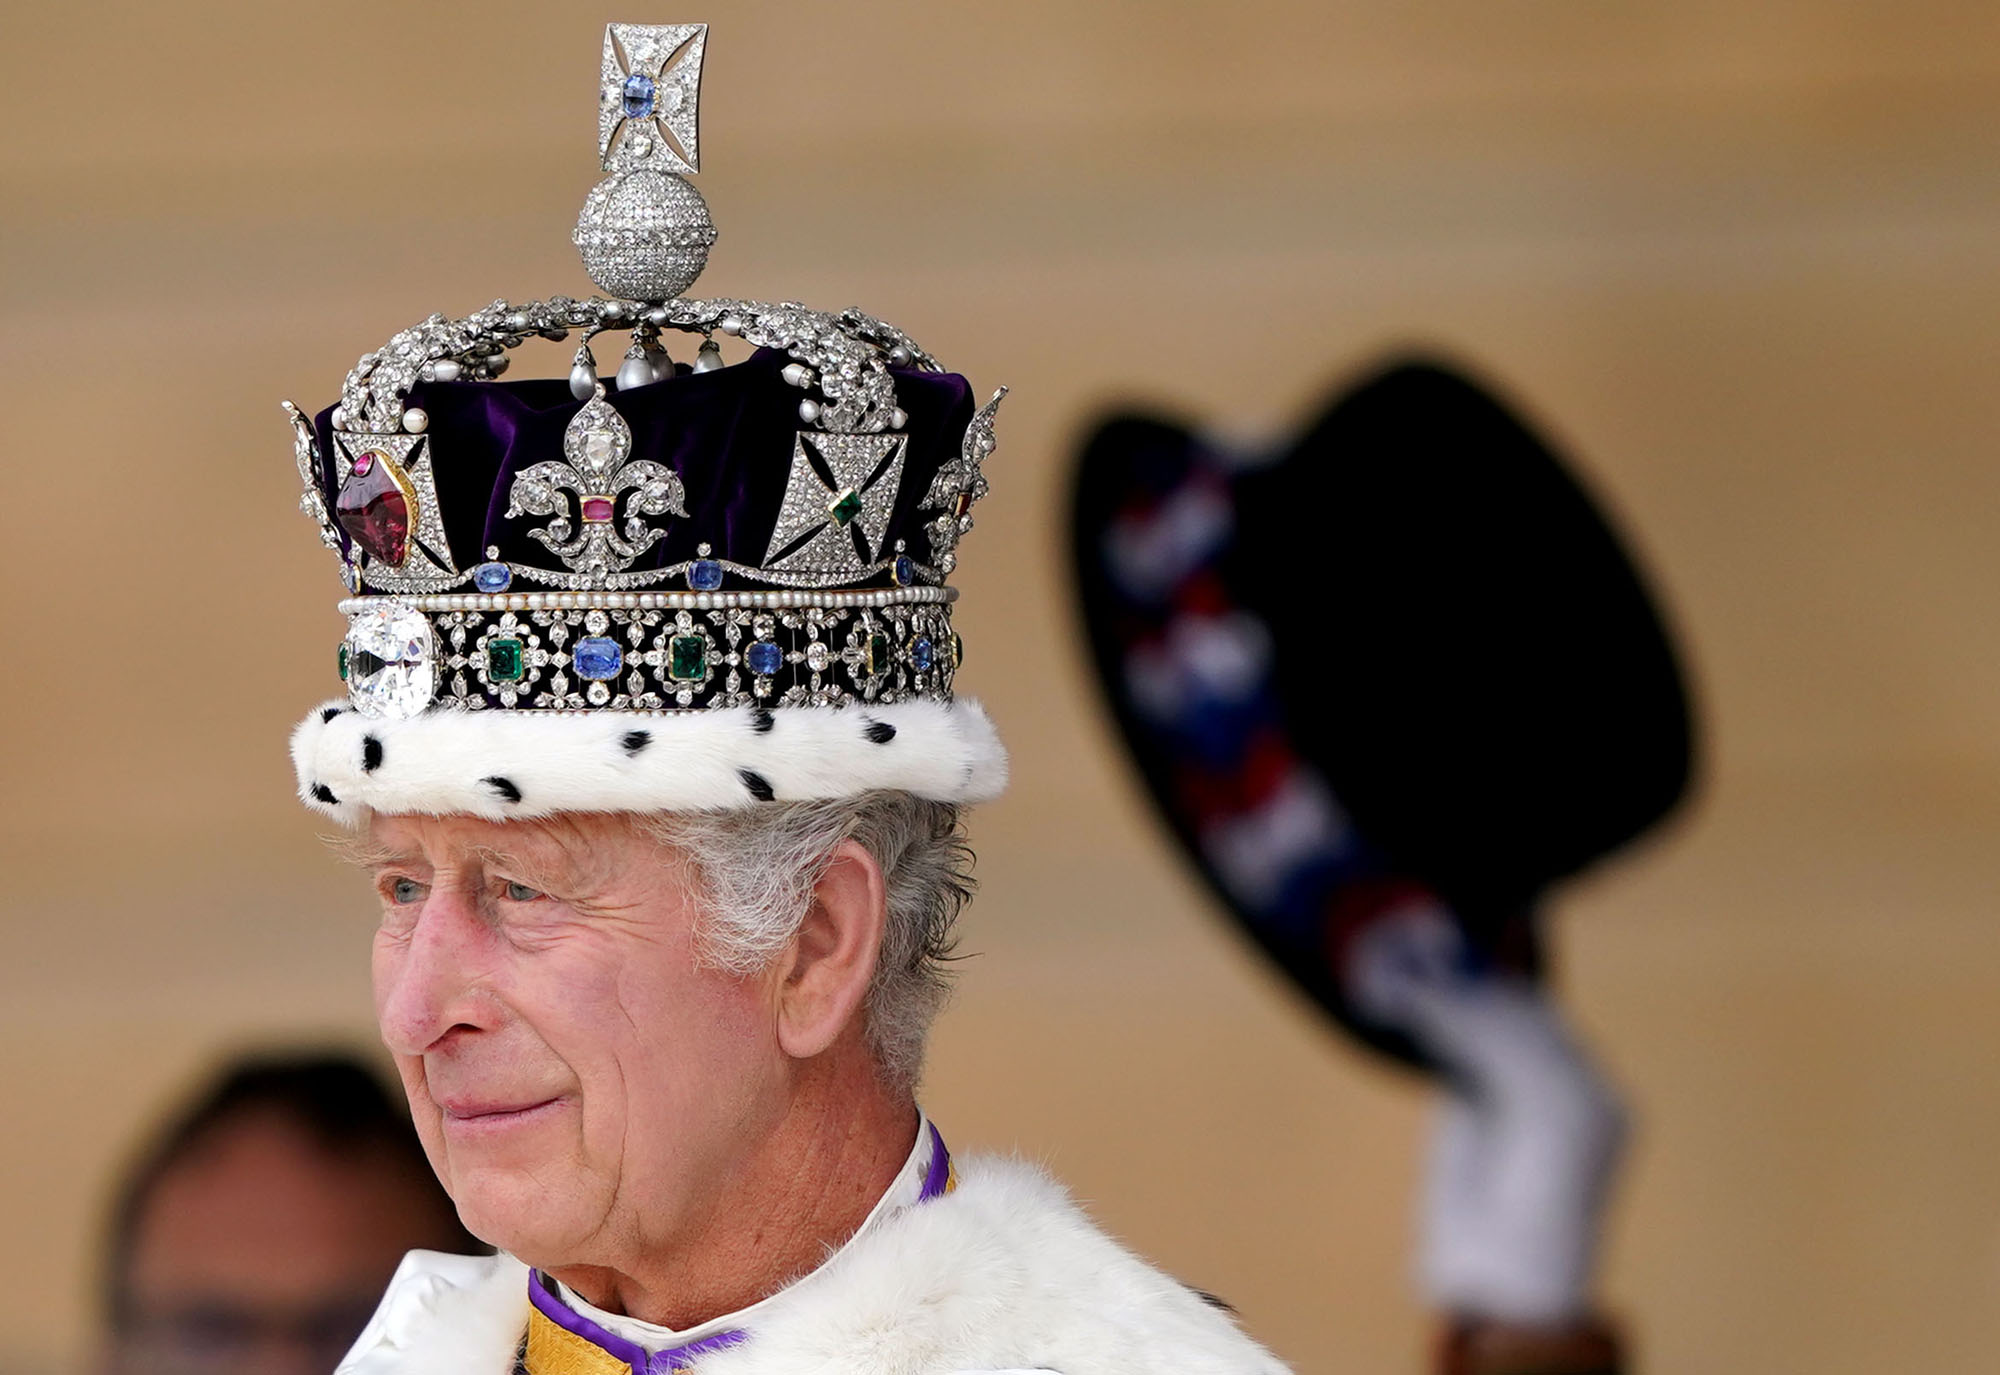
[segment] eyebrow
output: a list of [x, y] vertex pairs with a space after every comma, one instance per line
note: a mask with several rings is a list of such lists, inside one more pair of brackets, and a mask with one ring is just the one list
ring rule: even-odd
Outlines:
[[488, 870], [496, 868], [517, 874], [531, 886], [541, 891], [562, 890], [573, 887], [578, 875], [576, 866], [564, 855], [551, 859], [532, 858], [519, 852], [491, 846], [474, 845], [466, 852]]
[[364, 834], [322, 836], [322, 840], [328, 850], [341, 862], [359, 869], [372, 871], [409, 860], [408, 854], [381, 845]]

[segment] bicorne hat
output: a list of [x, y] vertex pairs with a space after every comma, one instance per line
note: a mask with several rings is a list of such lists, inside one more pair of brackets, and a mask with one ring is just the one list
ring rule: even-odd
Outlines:
[[1117, 728], [1160, 815], [1233, 919], [1315, 1001], [1375, 1049], [1421, 1063], [1414, 1044], [1358, 1007], [1341, 968], [1356, 933], [1374, 916], [1421, 898], [1449, 910], [1472, 958], [1534, 978], [1540, 967], [1532, 913], [1543, 890], [1633, 840], [1672, 810], [1688, 788], [1693, 752], [1688, 694], [1661, 616], [1611, 526], [1551, 450], [1481, 387], [1436, 362], [1394, 364], [1339, 392], [1295, 440], [1251, 454], [1172, 420], [1132, 413], [1105, 420], [1085, 442], [1075, 480], [1072, 544], [1086, 636]]
[[[566, 811], [709, 809], [895, 789], [950, 803], [988, 800], [1005, 785], [1006, 758], [983, 710], [953, 693], [962, 654], [948, 578], [984, 479], [1000, 392], [979, 406], [969, 386], [896, 329], [860, 312], [686, 297], [716, 232], [687, 174], [698, 169], [697, 107], [706, 25], [610, 25], [604, 37], [596, 140], [606, 178], [588, 196], [574, 235], [588, 272], [609, 297], [495, 303], [460, 320], [433, 315], [359, 359], [337, 403], [311, 418], [289, 404], [306, 511], [339, 561], [349, 625], [337, 658], [345, 693], [311, 712], [291, 743], [302, 799], [349, 825], [378, 810], [516, 818]], [[516, 348], [535, 338], [577, 343], [568, 379], [498, 381]], [[608, 381], [597, 372], [607, 342], [624, 356]]]

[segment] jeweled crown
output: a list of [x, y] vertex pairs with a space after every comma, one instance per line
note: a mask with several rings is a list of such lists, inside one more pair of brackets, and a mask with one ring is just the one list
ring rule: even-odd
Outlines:
[[[717, 235], [704, 201], [685, 175], [699, 169], [697, 113], [707, 25], [609, 25], [603, 47], [596, 143], [605, 178], [588, 194], [573, 235], [588, 274], [609, 297], [494, 303], [462, 319], [433, 315], [358, 360], [336, 404], [312, 419], [288, 402], [305, 509], [340, 562], [350, 626], [338, 662], [354, 705], [367, 717], [411, 717], [438, 705], [480, 710], [661, 710], [949, 699], [963, 647], [952, 629], [949, 575], [985, 480], [1000, 392], [976, 410], [969, 386], [896, 329], [859, 311], [686, 297]], [[497, 381], [526, 341], [578, 341], [568, 380]], [[610, 383], [600, 378], [595, 350], [607, 334], [628, 342]], [[675, 335], [700, 341], [683, 363], [666, 346]], [[724, 341], [751, 351], [729, 364]]]

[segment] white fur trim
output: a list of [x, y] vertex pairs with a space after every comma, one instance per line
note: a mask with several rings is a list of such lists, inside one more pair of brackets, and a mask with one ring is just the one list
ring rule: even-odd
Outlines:
[[[1242, 1332], [1231, 1317], [1112, 1240], [1040, 1169], [1008, 1158], [961, 1158], [956, 1191], [888, 1217], [856, 1236], [820, 1268], [756, 1307], [746, 1343], [702, 1356], [699, 1375], [1007, 1375], [1011, 1372], [1054, 1372], [1061, 1375], [1286, 1375], [1286, 1366]], [[525, 1273], [510, 1257], [476, 1261], [415, 1252], [339, 1375], [508, 1375], [526, 1323]], [[432, 1275], [437, 1262], [449, 1261], [460, 1273]]]
[[564, 812], [731, 810], [759, 800], [789, 801], [848, 796], [877, 789], [906, 791], [937, 802], [978, 803], [997, 797], [1007, 782], [1007, 758], [991, 722], [977, 702], [916, 700], [886, 705], [713, 709], [645, 716], [607, 711], [566, 713], [436, 708], [404, 720], [365, 718], [344, 699], [322, 704], [294, 729], [291, 750], [302, 801], [346, 826], [359, 827], [370, 813], [470, 814], [500, 821]]

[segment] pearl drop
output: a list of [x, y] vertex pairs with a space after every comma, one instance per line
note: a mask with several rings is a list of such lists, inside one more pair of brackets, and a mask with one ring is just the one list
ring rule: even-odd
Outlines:
[[904, 428], [908, 421], [907, 413], [899, 407], [893, 410], [890, 419], [890, 427], [895, 430], [900, 430]]
[[816, 423], [821, 416], [821, 408], [818, 402], [809, 398], [803, 400], [799, 403], [798, 412], [801, 420], [808, 424]]
[[693, 364], [693, 370], [697, 373], [703, 373], [720, 369], [725, 365], [718, 345], [711, 339], [706, 339], [699, 348], [697, 356]]
[[627, 357], [621, 365], [616, 376], [617, 385], [620, 391], [631, 390], [651, 383], [654, 379], [652, 367], [643, 354], [637, 357]]
[[791, 386], [804, 388], [814, 379], [811, 370], [804, 364], [793, 362], [781, 369], [781, 379]]
[[569, 379], [569, 386], [574, 397], [580, 401], [589, 401], [595, 393], [598, 383], [597, 375], [591, 363], [586, 360], [579, 360], [572, 369]]
[[428, 420], [427, 413], [420, 408], [410, 408], [402, 414], [402, 425], [405, 431], [411, 434], [420, 434], [427, 428]]

